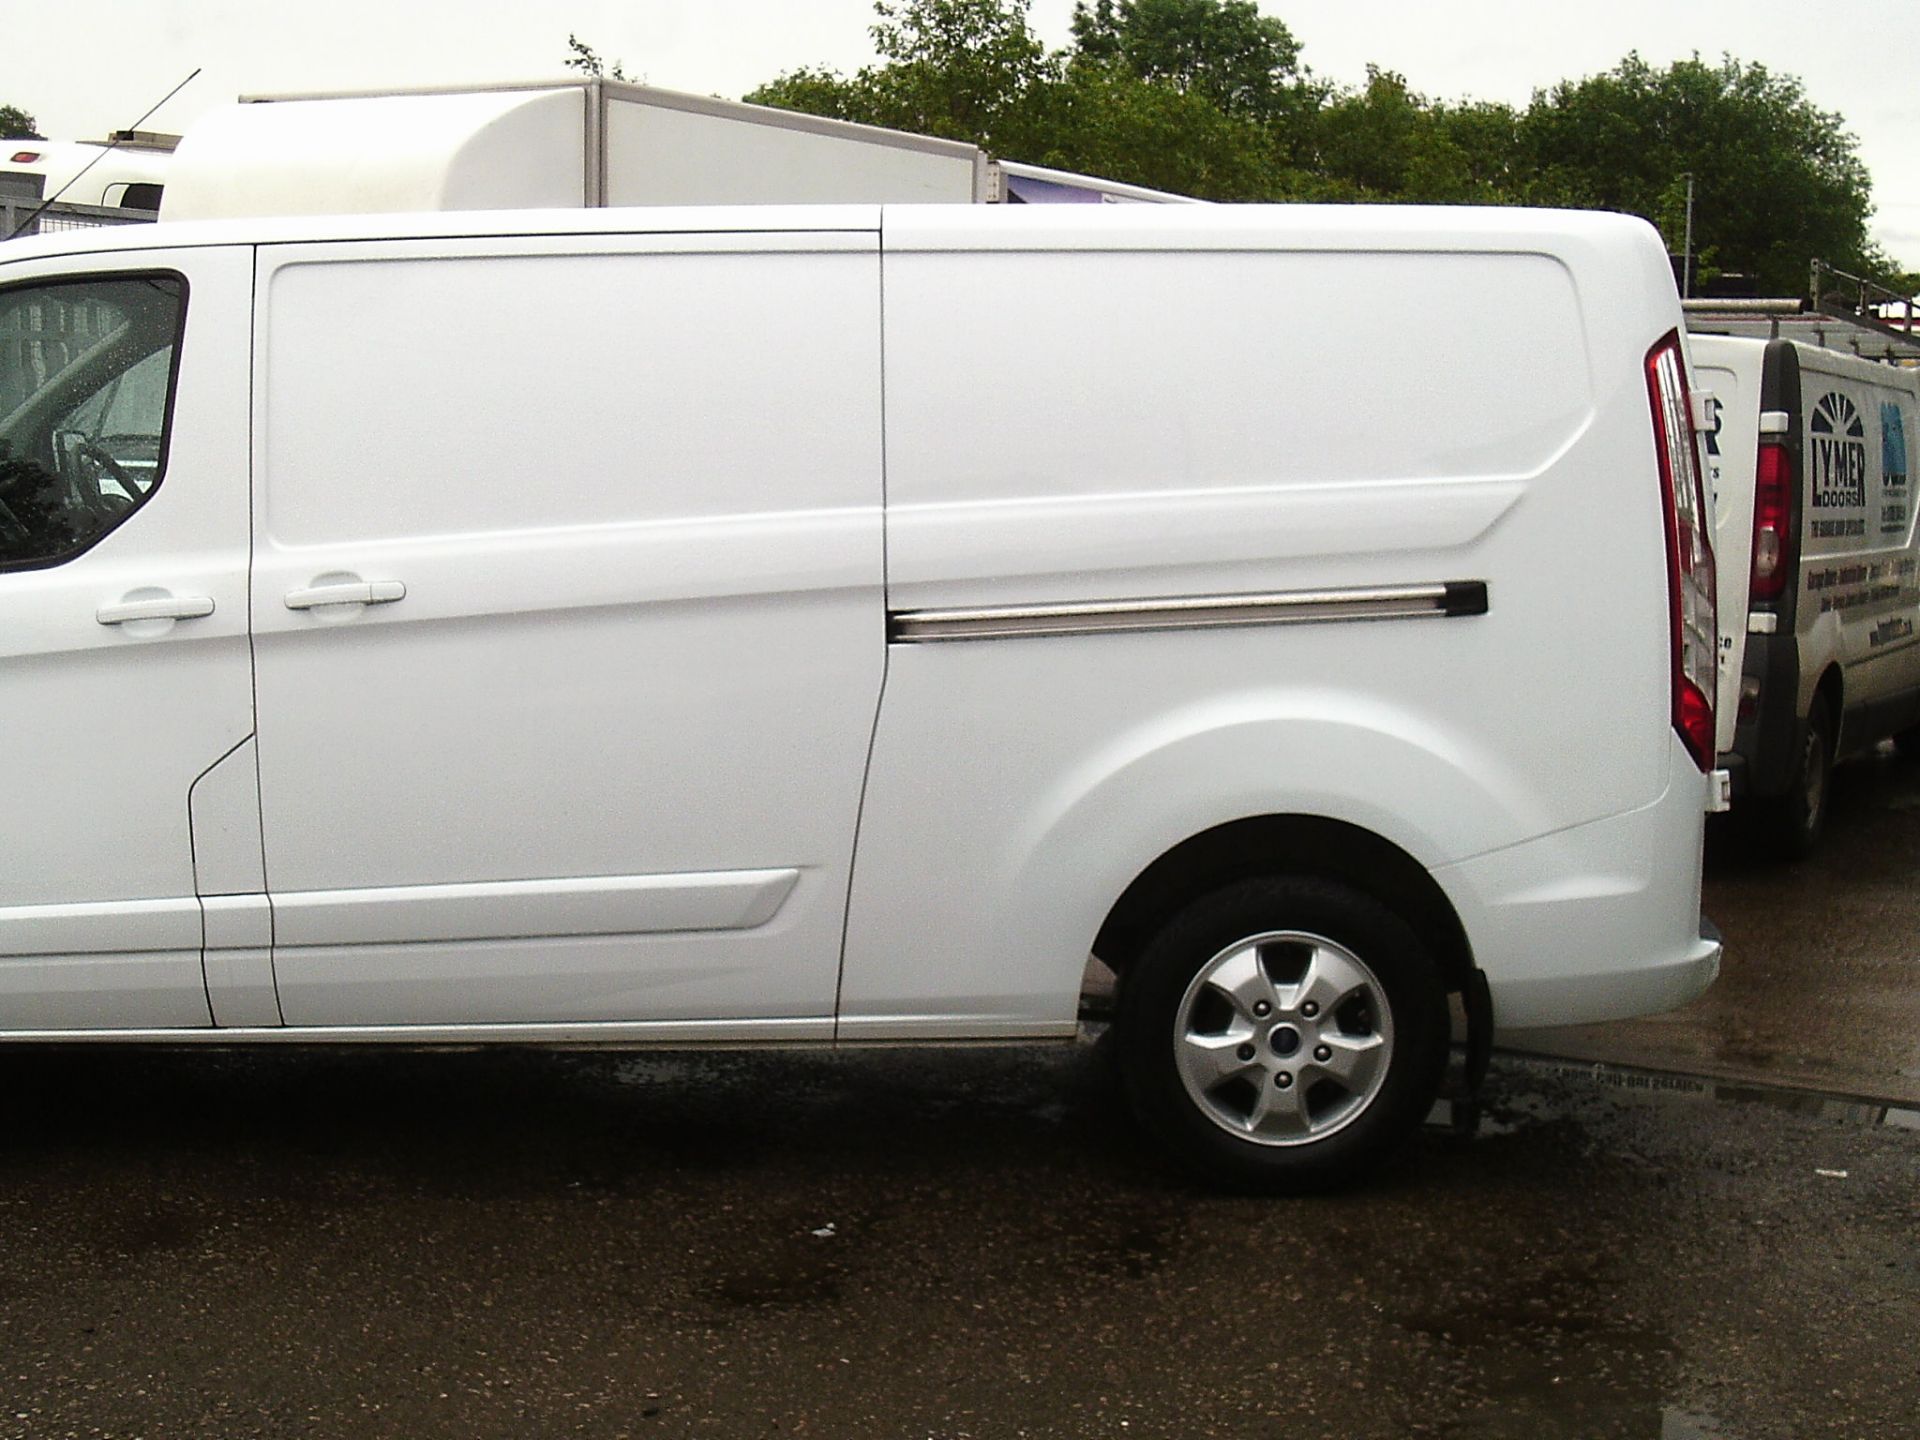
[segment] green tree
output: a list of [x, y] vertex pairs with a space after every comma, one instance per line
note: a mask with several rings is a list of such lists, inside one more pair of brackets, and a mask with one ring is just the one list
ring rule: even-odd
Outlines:
[[1045, 89], [1058, 79], [1058, 64], [1027, 24], [1028, 0], [877, 0], [871, 34], [882, 62], [846, 77], [829, 70], [808, 67], [788, 73], [746, 95], [749, 101], [980, 144], [1001, 153], [1014, 154], [1037, 140], [1036, 114], [1045, 103]]
[[1403, 75], [1369, 66], [1365, 88], [1332, 96], [1318, 114], [1314, 166], [1329, 187], [1356, 199], [1385, 199], [1422, 203], [1505, 203], [1514, 198], [1517, 115], [1509, 106], [1468, 102], [1456, 107], [1432, 101], [1412, 90]]
[[1201, 96], [1225, 114], [1264, 122], [1290, 119], [1315, 106], [1322, 92], [1299, 69], [1300, 45], [1281, 20], [1261, 14], [1252, 0], [1093, 0], [1077, 0], [1072, 19], [1076, 61], [1116, 67], [1145, 81], [1162, 83], [1182, 93]]
[[1016, 158], [1216, 201], [1275, 199], [1282, 168], [1270, 128], [1223, 112], [1205, 97], [1111, 67], [1074, 65], [1046, 94], [1038, 118], [1043, 137]]
[[594, 48], [570, 32], [567, 38], [570, 56], [563, 62], [566, 68], [577, 71], [592, 78], [610, 78], [617, 81], [626, 81], [631, 78], [625, 73], [622, 62], [617, 60], [609, 64], [602, 59]]
[[1713, 65], [1695, 56], [1659, 70], [1632, 53], [1613, 70], [1537, 93], [1518, 125], [1522, 195], [1531, 202], [1626, 210], [1655, 222], [1676, 254], [1683, 248], [1688, 176], [1694, 181], [1694, 251], [1716, 269], [1751, 274], [1766, 293], [1793, 295], [1802, 292], [1813, 257], [1882, 275], [1892, 268], [1866, 233], [1871, 204], [1870, 178], [1841, 116], [1815, 107], [1797, 79], [1728, 57]]
[[786, 73], [746, 94], [743, 98], [747, 102], [830, 118], [877, 124], [875, 100], [861, 82], [824, 68], [804, 67]]
[[10, 105], [0, 105], [0, 138], [44, 139], [38, 132], [36, 119], [23, 109]]

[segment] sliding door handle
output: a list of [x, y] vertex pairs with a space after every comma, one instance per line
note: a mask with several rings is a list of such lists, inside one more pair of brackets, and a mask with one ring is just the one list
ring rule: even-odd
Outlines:
[[381, 604], [399, 601], [407, 595], [404, 583], [397, 581], [369, 581], [355, 580], [321, 583], [289, 591], [284, 598], [285, 607], [292, 610], [309, 610], [324, 606]]

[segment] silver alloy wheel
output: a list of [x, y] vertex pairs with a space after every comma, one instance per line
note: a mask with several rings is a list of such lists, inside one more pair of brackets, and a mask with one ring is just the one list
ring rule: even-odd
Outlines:
[[1213, 1123], [1238, 1138], [1269, 1146], [1292, 1146], [1320, 1140], [1353, 1122], [1380, 1093], [1394, 1045], [1391, 1016], [1379, 978], [1355, 953], [1328, 938], [1301, 931], [1273, 931], [1235, 941], [1201, 966], [1176, 1009], [1174, 1031], [1176, 1067], [1188, 1095]]

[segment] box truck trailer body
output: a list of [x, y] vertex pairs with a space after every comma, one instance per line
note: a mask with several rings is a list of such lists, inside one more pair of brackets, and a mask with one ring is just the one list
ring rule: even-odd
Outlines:
[[1169, 202], [1183, 197], [1047, 168], [995, 160], [976, 145], [603, 79], [475, 89], [256, 97], [211, 113], [195, 124], [178, 147], [162, 207], [164, 218], [180, 220], [304, 214], [666, 205], [943, 202], [948, 203]]

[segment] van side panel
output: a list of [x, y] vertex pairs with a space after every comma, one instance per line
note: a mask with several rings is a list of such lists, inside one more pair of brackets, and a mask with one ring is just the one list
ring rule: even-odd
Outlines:
[[[1847, 713], [1920, 692], [1920, 636], [1914, 623], [1920, 604], [1910, 439], [1919, 427], [1913, 377], [1905, 372], [1808, 347], [1799, 347], [1801, 407], [1795, 426], [1802, 448], [1801, 566], [1793, 625], [1803, 650], [1798, 714], [1804, 715], [1827, 662], [1838, 661], [1844, 672]], [[1842, 718], [1842, 745], [1870, 737], [1849, 734]]]
[[[1056, 1032], [1071, 1027], [1081, 968], [1108, 906], [1146, 865], [1184, 838], [1243, 816], [1299, 812], [1346, 821], [1385, 837], [1431, 870], [1654, 805], [1677, 791], [1669, 726], [1667, 573], [1643, 359], [1679, 315], [1659, 302], [1658, 249], [1640, 227], [1555, 216], [1568, 233], [1393, 233], [1351, 241], [1341, 213], [1235, 219], [1244, 231], [1195, 254], [1166, 238], [1184, 222], [1150, 217], [1116, 245], [1067, 247], [1000, 231], [979, 254], [928, 231], [885, 236], [889, 603], [896, 622], [997, 607], [1066, 606], [1099, 614], [1147, 598], [1276, 600], [1269, 619], [1305, 595], [1485, 581], [1486, 613], [894, 644], [863, 816], [841, 996], [841, 1035]], [[1474, 951], [1495, 982], [1527, 965], [1600, 971], [1620, 961], [1600, 934], [1547, 958], [1504, 943], [1495, 899]], [[1677, 947], [1697, 937], [1697, 874], [1658, 907]], [[1583, 882], [1629, 897], [1642, 882], [1598, 865], [1569, 878], [1560, 919], [1575, 915]], [[1673, 825], [1697, 836], [1702, 789], [1693, 785]]]

